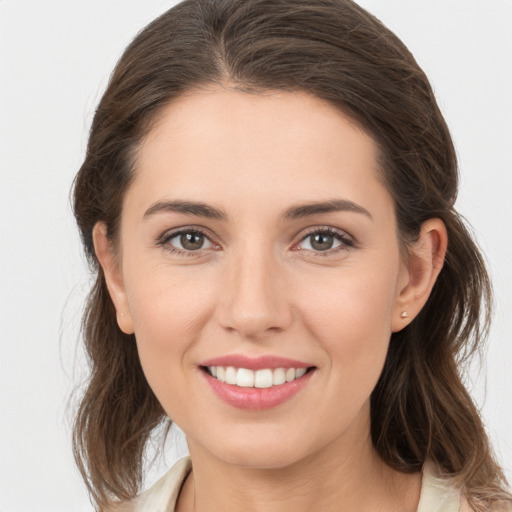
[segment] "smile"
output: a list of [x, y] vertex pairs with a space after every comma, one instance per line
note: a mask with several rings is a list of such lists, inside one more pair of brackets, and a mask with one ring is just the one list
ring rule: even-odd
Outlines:
[[254, 358], [238, 355], [229, 355], [202, 362], [199, 367], [207, 385], [217, 397], [230, 406], [240, 409], [256, 411], [269, 409], [280, 406], [301, 392], [308, 384], [316, 373], [317, 367], [309, 365], [305, 362], [272, 356], [266, 356]]
[[257, 388], [264, 389], [289, 383], [304, 376], [308, 370], [307, 368], [283, 368], [285, 367], [260, 369], [255, 371], [247, 368], [236, 368], [232, 366], [208, 366], [204, 368], [209, 374], [220, 382], [244, 388]]

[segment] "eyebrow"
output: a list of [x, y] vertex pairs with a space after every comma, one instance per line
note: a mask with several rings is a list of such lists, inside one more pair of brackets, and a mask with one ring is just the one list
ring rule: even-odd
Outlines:
[[227, 220], [227, 214], [221, 210], [208, 205], [205, 203], [188, 201], [174, 200], [172, 201], [166, 201], [156, 202], [148, 208], [144, 214], [144, 218], [146, 218], [157, 213], [168, 212], [174, 212], [189, 215], [199, 216], [214, 219]]
[[283, 220], [290, 220], [302, 218], [320, 214], [342, 211], [353, 212], [365, 215], [372, 220], [373, 218], [369, 211], [357, 204], [349, 200], [341, 199], [333, 199], [322, 202], [314, 202], [303, 205], [294, 206], [285, 211], [283, 215]]
[[[357, 204], [349, 200], [341, 199], [333, 199], [328, 201], [316, 202], [294, 206], [286, 210], [282, 216], [282, 220], [292, 220], [327, 213], [342, 211], [355, 212], [366, 216], [371, 219], [373, 218], [369, 211]], [[227, 214], [222, 210], [211, 206], [205, 203], [179, 200], [174, 200], [170, 201], [160, 201], [155, 203], [148, 208], [144, 214], [144, 219], [157, 213], [174, 212], [189, 215], [198, 216], [212, 219], [227, 220]]]

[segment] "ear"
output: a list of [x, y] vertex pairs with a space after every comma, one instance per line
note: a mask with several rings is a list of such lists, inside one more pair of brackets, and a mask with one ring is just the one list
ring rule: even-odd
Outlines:
[[133, 326], [124, 285], [123, 277], [120, 265], [114, 253], [107, 235], [107, 229], [105, 223], [97, 222], [93, 229], [93, 242], [96, 256], [103, 270], [108, 290], [115, 307], [117, 315], [117, 322], [121, 330], [126, 334], [134, 334]]
[[410, 248], [408, 261], [402, 263], [398, 294], [392, 320], [392, 332], [398, 332], [410, 323], [422, 309], [428, 299], [439, 274], [443, 266], [447, 248], [448, 240], [447, 230], [443, 221], [437, 218], [427, 220], [422, 224], [418, 240]]

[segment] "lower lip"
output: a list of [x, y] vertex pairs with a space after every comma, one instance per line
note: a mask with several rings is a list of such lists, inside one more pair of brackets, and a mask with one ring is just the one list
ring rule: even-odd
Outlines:
[[310, 370], [303, 376], [291, 382], [267, 388], [246, 388], [228, 384], [220, 381], [210, 375], [206, 371], [200, 370], [210, 387], [218, 397], [228, 404], [239, 409], [256, 410], [264, 410], [273, 408], [278, 406], [289, 400], [303, 389], [308, 383], [315, 370]]

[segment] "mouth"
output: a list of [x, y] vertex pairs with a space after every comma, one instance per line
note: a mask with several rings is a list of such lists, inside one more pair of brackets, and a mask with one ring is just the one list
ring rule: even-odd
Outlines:
[[288, 367], [266, 368], [255, 370], [241, 367], [213, 365], [207, 366], [200, 366], [201, 370], [218, 381], [232, 386], [236, 386], [240, 388], [252, 388], [265, 389], [279, 386], [296, 381], [314, 370], [315, 366], [305, 367]]
[[216, 396], [228, 405], [239, 409], [257, 411], [272, 409], [286, 402], [306, 388], [316, 372], [317, 367], [300, 361], [272, 356], [265, 356], [254, 358], [238, 355], [230, 355], [202, 362], [198, 367], [204, 378], [206, 383]]

